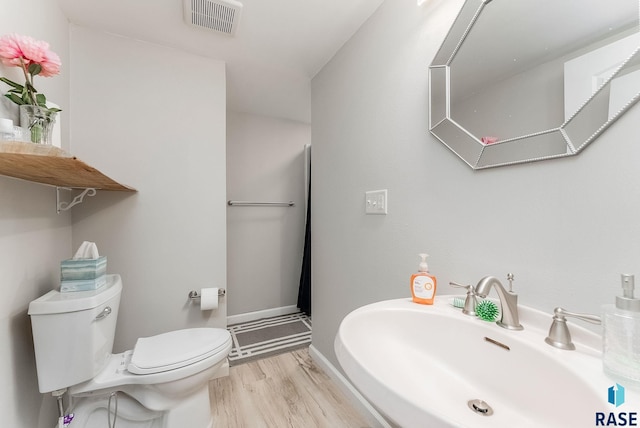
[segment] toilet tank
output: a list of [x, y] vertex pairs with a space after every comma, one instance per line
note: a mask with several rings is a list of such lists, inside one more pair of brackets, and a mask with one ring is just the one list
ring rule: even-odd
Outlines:
[[30, 303], [28, 311], [31, 320], [36, 360], [37, 375], [40, 393], [45, 393], [65, 388], [91, 379], [103, 368], [112, 351], [122, 286], [120, 275], [107, 275], [107, 284], [97, 290], [61, 293], [55, 289]]

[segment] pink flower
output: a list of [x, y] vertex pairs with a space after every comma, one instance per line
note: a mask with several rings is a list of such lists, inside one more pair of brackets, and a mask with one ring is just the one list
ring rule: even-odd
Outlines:
[[60, 70], [61, 63], [60, 59], [58, 55], [51, 51], [47, 50], [42, 61], [40, 64], [42, 69], [39, 75], [45, 77], [50, 77], [59, 74]]
[[481, 142], [485, 144], [486, 145], [492, 144], [498, 141], [498, 137], [486, 136], [481, 138]]
[[6, 35], [0, 38], [0, 60], [4, 65], [9, 66], [20, 66], [19, 60], [22, 56], [21, 50], [17, 42], [12, 35]]
[[4, 77], [0, 77], [0, 82], [7, 84], [11, 88], [3, 95], [18, 105], [30, 104], [46, 108], [47, 101], [45, 96], [37, 91], [34, 85], [34, 76], [39, 75], [46, 77], [54, 76], [60, 72], [61, 61], [57, 54], [51, 51], [47, 42], [37, 40], [31, 37], [13, 34], [0, 37], [0, 64], [7, 66], [19, 67], [24, 74], [25, 84], [21, 85]]
[[49, 77], [59, 73], [61, 64], [58, 55], [49, 50], [49, 44], [44, 41], [40, 41], [28, 36], [24, 36], [16, 34], [9, 34], [0, 38], [0, 61], [6, 66], [10, 66], [25, 67], [27, 70], [31, 64], [39, 64], [42, 68], [40, 74], [45, 77]]

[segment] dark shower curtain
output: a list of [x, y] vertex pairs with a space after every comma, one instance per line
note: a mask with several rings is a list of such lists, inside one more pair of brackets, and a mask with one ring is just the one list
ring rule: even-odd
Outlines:
[[311, 190], [310, 167], [309, 168], [308, 188], [305, 236], [302, 269], [300, 279], [297, 306], [300, 310], [310, 316], [311, 316], [311, 223]]

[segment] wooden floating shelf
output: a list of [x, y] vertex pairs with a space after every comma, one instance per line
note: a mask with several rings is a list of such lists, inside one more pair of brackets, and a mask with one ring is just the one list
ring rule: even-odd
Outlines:
[[54, 146], [30, 143], [9, 141], [10, 142], [0, 142], [0, 175], [6, 176], [58, 187], [75, 188], [93, 188], [99, 190], [137, 192], [134, 188], [118, 183], [98, 170], [92, 167], [61, 149]]

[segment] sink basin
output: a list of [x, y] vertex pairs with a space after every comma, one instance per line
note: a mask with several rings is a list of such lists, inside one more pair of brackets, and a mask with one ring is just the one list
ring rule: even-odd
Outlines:
[[544, 343], [553, 315], [520, 305], [519, 315], [524, 331], [511, 331], [463, 314], [451, 305], [452, 296], [437, 296], [433, 305], [419, 305], [408, 299], [383, 301], [359, 308], [347, 315], [341, 324], [335, 342], [335, 351], [340, 364], [352, 383], [374, 407], [394, 423], [402, 427], [510, 427], [596, 427], [597, 412], [603, 413], [606, 423], [612, 412], [619, 422], [619, 412], [637, 412], [640, 405], [640, 393], [625, 388], [626, 402], [619, 407], [608, 403], [608, 389], [617, 384], [602, 372], [600, 336], [569, 321], [571, 332], [577, 350], [569, 351], [554, 348]]

